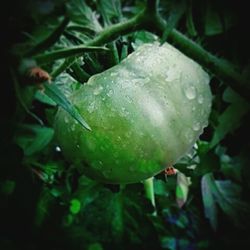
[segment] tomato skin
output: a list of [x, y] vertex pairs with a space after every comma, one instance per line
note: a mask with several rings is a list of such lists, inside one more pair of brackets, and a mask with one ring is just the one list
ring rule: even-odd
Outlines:
[[59, 109], [55, 121], [55, 128], [58, 142], [67, 158], [81, 168], [86, 175], [99, 181], [107, 183], [134, 183], [153, 176], [162, 171], [168, 165], [172, 165], [191, 148], [207, 124], [212, 98], [209, 86], [209, 76], [199, 65], [168, 44], [161, 46], [157, 44], [144, 44], [119, 64], [101, 73], [91, 77], [88, 82], [72, 95], [71, 99], [92, 129], [92, 131], [88, 131], [81, 126], [63, 110]]

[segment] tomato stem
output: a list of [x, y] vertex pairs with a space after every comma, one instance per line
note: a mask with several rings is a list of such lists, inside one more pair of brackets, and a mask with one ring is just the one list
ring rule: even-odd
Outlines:
[[[167, 40], [189, 57], [195, 60], [213, 74], [217, 76], [242, 96], [246, 98], [250, 98], [250, 91], [247, 81], [247, 79], [243, 78], [240, 72], [235, 66], [224, 60], [217, 57], [203, 48], [203, 47], [175, 29], [172, 29]], [[158, 10], [158, 0], [147, 0], [147, 5], [143, 10], [133, 17], [126, 21], [109, 26], [103, 30], [91, 41], [85, 44], [89, 46], [98, 46], [114, 40], [120, 36], [139, 30], [148, 30], [155, 33], [162, 34], [166, 28], [167, 23], [161, 16]]]
[[150, 200], [152, 205], [154, 208], [154, 210], [153, 215], [157, 215], [155, 200], [154, 189], [154, 177], [151, 177], [145, 180], [144, 181], [145, 196]]

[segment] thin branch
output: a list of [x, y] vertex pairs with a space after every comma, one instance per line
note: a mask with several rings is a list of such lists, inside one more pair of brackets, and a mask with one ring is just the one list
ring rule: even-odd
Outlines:
[[[243, 78], [241, 74], [237, 71], [235, 66], [231, 64], [227, 61], [219, 58], [214, 55], [206, 50], [200, 45], [196, 43], [178, 31], [173, 29], [169, 36], [169, 42], [175, 45], [178, 49], [191, 58], [207, 69], [211, 73], [217, 76], [222, 80], [234, 90], [247, 99], [250, 99], [250, 89], [247, 80]], [[166, 26], [165, 22], [162, 18], [158, 17], [155, 21], [155, 26], [158, 30], [158, 32], [163, 32]]]
[[86, 44], [88, 46], [97, 46], [114, 40], [118, 37], [125, 34], [141, 29], [146, 17], [145, 12], [146, 11], [143, 11], [139, 13], [139, 14], [132, 18], [126, 21], [112, 25], [106, 28], [97, 36], [91, 41]]
[[[177, 31], [178, 30], [173, 29], [169, 35], [169, 42], [173, 44], [181, 51], [189, 57], [193, 59], [208, 70], [211, 73], [217, 76], [242, 96], [246, 98], [250, 98], [250, 91], [247, 81], [237, 71], [233, 65], [229, 63], [224, 60], [218, 58], [184, 35]], [[151, 31], [156, 32], [161, 35], [165, 29], [167, 24], [159, 14], [157, 11], [157, 0], [148, 0], [146, 8], [141, 12], [134, 17], [124, 22], [113, 25], [109, 27], [104, 30], [90, 42], [86, 44], [88, 45], [95, 46], [102, 45], [108, 42], [112, 41], [122, 35], [138, 30], [142, 30], [142, 29]]]

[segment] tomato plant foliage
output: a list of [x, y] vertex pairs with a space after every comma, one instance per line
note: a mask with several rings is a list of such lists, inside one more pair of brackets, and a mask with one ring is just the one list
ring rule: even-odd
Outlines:
[[[248, 30], [244, 6], [228, 1], [157, 1], [144, 1], [110, 0], [32, 1], [28, 0], [6, 9], [7, 32], [3, 37], [6, 59], [3, 77], [3, 109], [8, 111], [2, 117], [1, 125], [0, 226], [0, 249], [120, 249], [124, 250], [131, 249], [202, 249], [249, 248], [250, 244], [247, 234], [250, 226], [249, 201], [250, 182], [249, 159], [249, 113], [250, 107], [247, 93], [249, 78], [249, 39], [244, 35]], [[43, 82], [34, 75], [28, 77], [33, 67], [51, 82]], [[173, 174], [166, 176], [163, 169], [173, 164]]]

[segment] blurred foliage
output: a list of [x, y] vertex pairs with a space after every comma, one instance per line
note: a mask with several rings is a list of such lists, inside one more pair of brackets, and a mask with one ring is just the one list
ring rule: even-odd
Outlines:
[[[120, 249], [171, 249], [246, 249], [250, 248], [249, 231], [249, 218], [250, 164], [249, 153], [250, 145], [247, 136], [249, 132], [249, 102], [236, 93], [214, 75], [210, 82], [214, 98], [209, 124], [200, 138], [189, 153], [176, 164], [177, 175], [166, 177], [162, 173], [154, 177], [154, 185], [157, 215], [153, 214], [154, 208], [145, 196], [142, 183], [121, 186], [100, 184], [85, 177], [64, 158], [53, 136], [53, 118], [57, 108], [52, 95], [52, 100], [41, 90], [27, 84], [21, 73], [20, 66], [32, 55], [41, 56], [58, 50], [86, 44], [99, 32], [110, 25], [127, 19], [140, 11], [145, 1], [119, 0], [54, 1], [53, 0], [18, 1], [13, 8], [1, 6], [8, 13], [4, 46], [9, 53], [5, 63], [12, 68], [12, 78], [6, 69], [6, 81], [1, 83], [7, 87], [1, 104], [6, 113], [2, 115], [0, 152], [1, 156], [0, 195], [0, 249], [85, 249], [89, 250]], [[106, 46], [111, 50], [90, 51], [80, 55], [71, 54], [69, 58], [60, 57], [60, 60], [45, 60], [44, 69], [55, 76], [53, 83], [65, 96], [58, 101], [73, 108], [67, 99], [71, 92], [81, 86], [89, 77], [110, 67], [122, 60], [140, 44], [157, 40], [163, 41], [168, 39], [169, 32], [176, 28], [215, 54], [228, 59], [238, 67], [243, 74], [249, 74], [249, 59], [248, 16], [244, 4], [227, 1], [213, 1], [183, 0], [181, 1], [160, 1], [160, 12], [170, 24], [161, 38], [146, 31], [138, 31], [118, 38]]]

